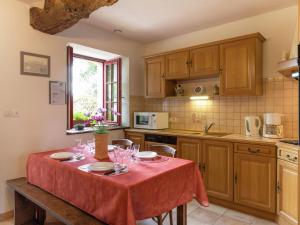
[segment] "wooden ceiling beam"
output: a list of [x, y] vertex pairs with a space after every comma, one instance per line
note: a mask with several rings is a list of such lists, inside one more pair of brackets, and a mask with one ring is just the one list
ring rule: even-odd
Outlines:
[[33, 28], [42, 32], [53, 35], [57, 33], [61, 32], [69, 28], [74, 25], [78, 22], [83, 18], [88, 18], [92, 12], [104, 6], [109, 6], [114, 4], [119, 0], [45, 0], [44, 8], [32, 7], [30, 10], [30, 23]]

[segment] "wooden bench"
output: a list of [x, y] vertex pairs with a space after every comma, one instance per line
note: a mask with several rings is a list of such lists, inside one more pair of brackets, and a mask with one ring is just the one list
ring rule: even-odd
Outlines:
[[16, 179], [7, 181], [7, 184], [14, 190], [15, 194], [15, 225], [45, 225], [46, 213], [60, 222], [61, 223], [51, 223], [51, 225], [63, 225], [61, 224], [70, 225], [106, 225], [92, 216], [79, 209], [60, 199], [37, 187], [26, 182], [26, 178], [20, 178]]

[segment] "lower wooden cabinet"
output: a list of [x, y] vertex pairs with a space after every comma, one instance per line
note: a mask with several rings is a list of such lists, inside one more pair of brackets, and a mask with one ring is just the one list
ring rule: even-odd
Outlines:
[[282, 160], [278, 160], [277, 171], [277, 214], [279, 218], [278, 224], [285, 224], [294, 225], [298, 224], [298, 165]]
[[203, 151], [203, 169], [202, 169], [205, 181], [206, 190], [209, 196], [215, 197], [220, 199], [232, 201], [233, 199], [233, 144], [229, 142], [217, 141], [212, 141], [204, 140], [202, 145]]
[[126, 139], [132, 140], [131, 141], [135, 144], [139, 144], [140, 146], [140, 150], [144, 150], [144, 135], [143, 133], [133, 132], [126, 132], [125, 135]]
[[201, 153], [201, 142], [199, 139], [185, 138], [178, 138], [177, 141], [177, 145], [178, 157], [181, 158], [195, 161], [196, 163], [199, 167], [201, 169], [202, 154]]
[[276, 183], [276, 158], [268, 157], [257, 155], [235, 153], [234, 160], [234, 202], [238, 203], [238, 204], [273, 213], [275, 213], [276, 201], [275, 203], [276, 197], [275, 191]]

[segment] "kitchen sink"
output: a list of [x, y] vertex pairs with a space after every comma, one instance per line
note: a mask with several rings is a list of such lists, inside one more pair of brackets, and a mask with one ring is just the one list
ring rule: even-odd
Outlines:
[[203, 132], [203, 136], [209, 136], [218, 137], [222, 137], [230, 134], [226, 133], [220, 132], [209, 132], [205, 134]]
[[220, 132], [209, 132], [205, 134], [204, 132], [198, 131], [181, 130], [175, 130], [169, 129], [171, 130], [164, 130], [169, 133], [179, 134], [194, 135], [207, 136], [218, 137], [222, 137], [228, 135], [228, 133]]

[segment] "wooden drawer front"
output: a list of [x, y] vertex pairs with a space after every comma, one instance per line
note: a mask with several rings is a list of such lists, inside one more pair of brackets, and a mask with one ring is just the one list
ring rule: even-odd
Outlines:
[[276, 147], [258, 145], [240, 144], [235, 144], [235, 152], [238, 153], [244, 153], [256, 155], [266, 156], [275, 157], [276, 155]]
[[278, 151], [278, 158], [295, 164], [298, 164], [298, 153], [299, 152], [295, 151], [289, 149], [279, 148]]
[[127, 132], [126, 131], [125, 136], [126, 138], [130, 140], [135, 144], [139, 144], [140, 146], [140, 150], [144, 150], [144, 135], [143, 133]]

